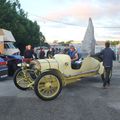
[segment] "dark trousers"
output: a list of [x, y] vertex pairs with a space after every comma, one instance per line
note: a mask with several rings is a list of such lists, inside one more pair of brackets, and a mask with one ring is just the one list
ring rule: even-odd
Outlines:
[[103, 86], [105, 87], [107, 84], [110, 85], [110, 76], [112, 69], [111, 67], [105, 67], [104, 77]]

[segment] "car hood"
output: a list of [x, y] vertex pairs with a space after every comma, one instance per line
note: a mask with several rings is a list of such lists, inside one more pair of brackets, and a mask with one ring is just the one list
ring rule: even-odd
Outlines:
[[35, 60], [30, 63], [36, 64], [36, 68], [40, 69], [42, 71], [49, 69], [59, 69], [59, 65], [57, 61], [54, 59], [38, 59], [40, 60]]

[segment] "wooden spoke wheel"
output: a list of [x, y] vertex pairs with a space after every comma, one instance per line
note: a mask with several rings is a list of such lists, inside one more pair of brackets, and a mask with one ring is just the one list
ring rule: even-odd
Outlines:
[[61, 78], [57, 75], [49, 71], [50, 72], [46, 72], [40, 75], [35, 82], [35, 84], [34, 89], [36, 94], [40, 99], [48, 101], [46, 100], [52, 100], [56, 98], [60, 93], [62, 89], [62, 82]]
[[27, 86], [31, 83], [30, 82], [26, 76], [25, 76], [24, 72], [21, 68], [17, 70], [14, 75], [14, 80], [13, 78], [15, 86], [20, 89], [22, 90], [26, 90], [30, 87]]

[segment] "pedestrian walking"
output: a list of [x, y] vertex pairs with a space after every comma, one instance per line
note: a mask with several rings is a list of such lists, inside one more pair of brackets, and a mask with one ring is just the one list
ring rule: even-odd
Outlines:
[[110, 47], [110, 42], [107, 41], [105, 44], [105, 48], [99, 53], [96, 54], [102, 56], [103, 59], [104, 73], [103, 88], [106, 88], [106, 85], [110, 86], [110, 76], [109, 78], [111, 71], [112, 73], [113, 61], [114, 60], [116, 60], [116, 57], [114, 52]]

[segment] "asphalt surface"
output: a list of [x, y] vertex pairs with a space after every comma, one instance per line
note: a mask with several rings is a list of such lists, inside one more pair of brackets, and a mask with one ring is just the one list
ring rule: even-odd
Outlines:
[[16, 88], [13, 83], [12, 78], [9, 78], [0, 82], [0, 120], [120, 120], [120, 63], [115, 62], [117, 63], [114, 64], [113, 75], [110, 89], [102, 89], [102, 82], [100, 78], [101, 77], [94, 77], [83, 79], [80, 81], [64, 88], [63, 89], [59, 97], [56, 99], [52, 101], [47, 102], [43, 101], [36, 97], [36, 96], [32, 90], [24, 91], [22, 91]]

